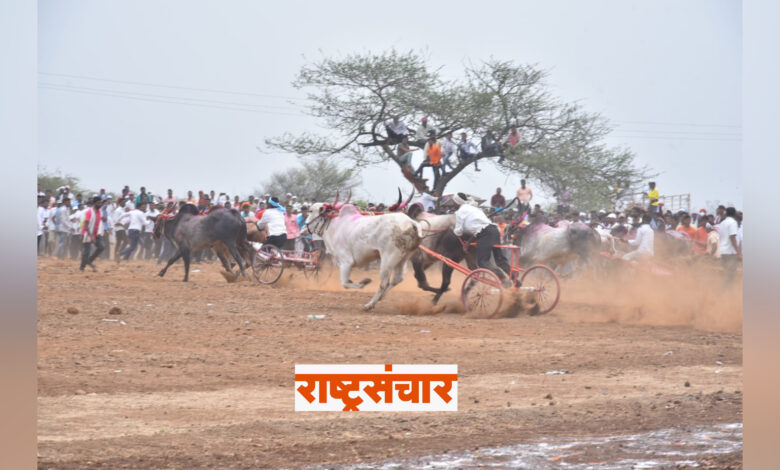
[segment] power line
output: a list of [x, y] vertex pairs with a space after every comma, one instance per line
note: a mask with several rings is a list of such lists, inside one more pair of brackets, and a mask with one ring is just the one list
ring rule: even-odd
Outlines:
[[[258, 105], [187, 98], [181, 98], [168, 96], [127, 92], [116, 92], [99, 89], [91, 89], [84, 87], [75, 87], [42, 83], [39, 88], [75, 93], [113, 97], [132, 100], [168, 104], [174, 104], [207, 108], [241, 111], [272, 115], [280, 115], [300, 117], [306, 115], [299, 113], [291, 113], [262, 110], [263, 105]], [[740, 141], [740, 138], [718, 138], [712, 138], [688, 136], [631, 135], [611, 134], [610, 137], [623, 138], [637, 138], [667, 140], [690, 140], [713, 141]], [[226, 104], [227, 106], [216, 104], [195, 103], [191, 101], [202, 101]], [[716, 136], [719, 134], [711, 134]]]
[[191, 101], [196, 101], [219, 104], [263, 108], [274, 108], [298, 112], [298, 109], [274, 105], [257, 104], [234, 102], [198, 98], [194, 98], [179, 96], [153, 94], [111, 89], [84, 87], [69, 85], [65, 85], [50, 83], [39, 83], [39, 86], [51, 88], [57, 87], [58, 88], [91, 91], [109, 93], [113, 93], [131, 96], [139, 96], [178, 100]]
[[688, 137], [682, 136], [678, 137], [672, 136], [660, 136], [638, 135], [620, 135], [612, 134], [611, 137], [624, 138], [656, 139], [659, 140], [693, 140], [708, 141], [737, 142], [741, 141], [741, 138], [717, 138], [695, 137]]
[[298, 101], [306, 101], [306, 99], [278, 95], [236, 91], [194, 87], [187, 87], [183, 86], [131, 81], [94, 77], [82, 75], [64, 74], [45, 72], [38, 71], [39, 74], [46, 75], [80, 79], [115, 83], [164, 88], [181, 89], [186, 90], [241, 95], [293, 100]]
[[103, 93], [83, 90], [60, 88], [52, 86], [41, 86], [41, 88], [57, 91], [113, 97], [140, 101], [161, 103], [168, 104], [176, 104], [190, 106], [209, 108], [231, 110], [273, 115], [283, 115], [299, 117], [304, 115], [298, 114], [266, 111], [255, 109], [214, 105], [195, 103], [183, 101], [178, 101], [130, 96], [124, 94], [110, 93]]
[[[247, 92], [196, 87], [190, 87], [155, 83], [121, 80], [82, 75], [45, 72], [39, 71], [38, 74], [62, 77], [133, 85], [187, 90], [250, 96], [254, 96], [279, 99], [284, 99], [296, 101], [307, 101], [307, 99], [280, 95], [255, 93], [256, 92]], [[664, 126], [708, 127], [741, 128], [741, 125], [729, 124], [713, 124], [691, 123], [668, 122], [648, 121], [630, 121], [615, 120], [614, 123], [633, 124], [642, 124]], [[301, 106], [296, 104], [290, 103], [294, 106]]]
[[[205, 107], [263, 113], [262, 108], [274, 108], [286, 111], [298, 111], [293, 108], [278, 105], [245, 103], [166, 95], [163, 95], [62, 84], [40, 83], [39, 87], [60, 91], [66, 91], [144, 101]], [[299, 100], [301, 99], [284, 96], [226, 90], [168, 85], [110, 79], [78, 75], [38, 72], [45, 75], [74, 78], [88, 80], [144, 86], [249, 96], [267, 97], [281, 99]], [[699, 135], [716, 137], [720, 136], [724, 137], [733, 136], [741, 138], [741, 134], [703, 131], [684, 131], [637, 129], [628, 129], [622, 128], [621, 131], [637, 134], [654, 134], [659, 136], [626, 135], [617, 137], [648, 138], [665, 139], [667, 134], [678, 134], [689, 135], [689, 138], [673, 137], [668, 138], [676, 140], [739, 140], [737, 139], [707, 139], [699, 137], [693, 137]], [[738, 125], [682, 123], [646, 121], [613, 121], [619, 123], [646, 124], [650, 125], [669, 126], [716, 127], [737, 129], [742, 127]], [[274, 111], [264, 111], [265, 114], [289, 115], [293, 116], [304, 115]], [[191, 102], [212, 103], [213, 105], [194, 103]], [[302, 106], [294, 103], [288, 103], [292, 106]]]
[[714, 132], [706, 131], [689, 131], [657, 130], [637, 129], [617, 128], [616, 132], [625, 132], [645, 134], [683, 134], [702, 135], [725, 136], [737, 136], [741, 137], [741, 132], [712, 131]]
[[612, 122], [630, 124], [646, 124], [651, 125], [674, 126], [704, 127], [716, 127], [737, 128], [741, 128], [741, 125], [725, 124], [709, 124], [687, 123], [664, 122], [650, 121], [620, 121], [616, 120]]

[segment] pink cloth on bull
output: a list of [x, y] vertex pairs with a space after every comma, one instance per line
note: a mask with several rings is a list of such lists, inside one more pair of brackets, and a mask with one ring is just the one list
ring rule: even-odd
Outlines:
[[365, 217], [361, 213], [359, 209], [355, 206], [351, 204], [345, 204], [339, 209], [339, 213], [338, 217], [345, 218], [349, 217], [352, 221]]

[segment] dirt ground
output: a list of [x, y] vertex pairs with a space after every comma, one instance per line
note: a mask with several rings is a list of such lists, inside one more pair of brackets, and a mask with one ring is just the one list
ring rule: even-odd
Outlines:
[[[360, 309], [376, 289], [376, 281], [360, 291], [340, 289], [335, 274], [317, 284], [293, 274], [272, 288], [247, 281], [226, 283], [217, 264], [195, 264], [187, 284], [179, 263], [161, 280], [153, 263], [97, 261], [98, 273], [79, 273], [76, 262], [41, 259], [38, 266], [38, 440], [40, 468], [270, 468], [374, 461], [524, 442], [546, 436], [600, 436], [742, 421], [741, 291], [704, 288], [702, 280], [678, 279], [661, 282], [637, 277], [622, 283], [592, 277], [565, 282], [560, 305], [548, 315], [484, 320], [465, 317], [456, 306], [462, 275], [454, 274], [454, 289], [443, 297], [446, 312], [431, 314], [430, 295], [418, 290], [411, 274], [368, 314]], [[457, 363], [459, 370], [459, 412], [453, 413], [295, 413], [293, 409], [293, 372], [295, 363]], [[741, 452], [716, 456], [712, 468], [740, 468]], [[374, 277], [373, 273], [357, 272], [352, 278]], [[309, 319], [308, 314], [325, 314], [325, 319]]]

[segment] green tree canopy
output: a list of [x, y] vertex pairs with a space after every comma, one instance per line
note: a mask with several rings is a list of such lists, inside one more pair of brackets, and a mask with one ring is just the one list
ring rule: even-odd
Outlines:
[[46, 167], [38, 166], [37, 175], [37, 184], [41, 192], [42, 191], [51, 190], [56, 196], [57, 188], [68, 185], [71, 187], [71, 194], [85, 193], [89, 191], [87, 188], [82, 187], [79, 178], [70, 174], [64, 173], [60, 170], [52, 171], [47, 169]]
[[336, 190], [341, 190], [342, 194], [357, 187], [361, 181], [356, 169], [352, 168], [343, 169], [333, 162], [326, 159], [318, 159], [313, 161], [305, 161], [301, 167], [296, 167], [275, 173], [268, 178], [259, 191], [262, 194], [268, 194], [279, 197], [281, 201], [287, 192], [294, 194], [300, 199], [305, 198], [314, 198], [319, 201], [325, 200], [333, 196]]
[[[398, 115], [414, 131], [412, 125], [427, 115], [440, 138], [449, 132], [466, 132], [476, 144], [489, 129], [501, 141], [508, 135], [512, 126], [517, 126], [520, 138], [519, 144], [506, 150], [504, 159], [499, 163], [498, 157], [479, 154], [478, 159], [490, 159], [503, 171], [516, 173], [535, 180], [554, 193], [565, 187], [575, 194], [587, 192], [607, 197], [615, 187], [629, 188], [646, 178], [648, 171], [635, 165], [633, 153], [628, 149], [609, 148], [602, 140], [611, 130], [607, 121], [597, 114], [587, 112], [577, 104], [564, 102], [551, 95], [545, 82], [546, 73], [532, 66], [491, 59], [476, 65], [466, 65], [461, 80], [445, 80], [438, 69], [432, 69], [423, 56], [413, 51], [404, 53], [392, 50], [381, 54], [354, 54], [339, 58], [327, 57], [304, 66], [292, 83], [296, 88], [308, 90], [309, 114], [320, 119], [329, 132], [327, 136], [304, 131], [300, 136], [289, 133], [265, 140], [268, 146], [302, 156], [327, 157], [336, 156], [351, 160], [357, 168], [392, 160], [401, 167], [399, 157], [387, 137], [384, 123]], [[459, 161], [455, 169], [441, 178], [434, 189], [440, 192], [471, 162]]]

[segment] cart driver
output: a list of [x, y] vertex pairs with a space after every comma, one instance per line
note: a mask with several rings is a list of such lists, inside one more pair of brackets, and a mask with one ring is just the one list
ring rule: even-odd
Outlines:
[[[475, 236], [477, 241], [477, 263], [479, 268], [487, 269], [495, 273], [501, 280], [504, 287], [511, 287], [512, 283], [506, 274], [512, 271], [501, 249], [493, 247], [500, 244], [500, 236], [498, 226], [491, 222], [481, 209], [473, 206], [466, 201], [467, 197], [464, 193], [457, 193], [452, 200], [459, 207], [455, 213], [456, 219], [454, 230], [455, 235], [460, 237], [464, 234], [470, 236]], [[491, 254], [495, 261], [495, 265], [491, 259]]]
[[287, 229], [284, 216], [285, 210], [280, 204], [278, 198], [272, 196], [268, 201], [269, 207], [263, 213], [261, 217], [256, 224], [259, 230], [267, 229], [268, 235], [265, 244], [273, 245], [282, 250], [287, 240]]
[[650, 226], [651, 218], [650, 214], [647, 213], [642, 216], [642, 225], [637, 229], [636, 236], [633, 240], [628, 240], [627, 243], [637, 248], [635, 250], [625, 254], [622, 258], [627, 261], [631, 261], [637, 259], [650, 257], [654, 257], [654, 232]]

